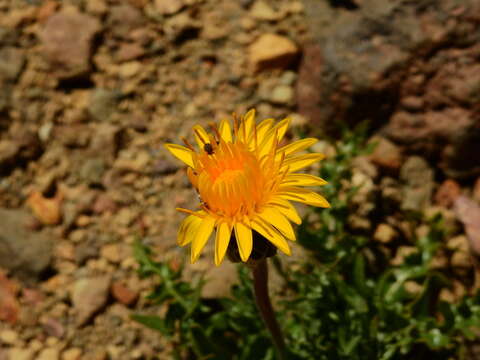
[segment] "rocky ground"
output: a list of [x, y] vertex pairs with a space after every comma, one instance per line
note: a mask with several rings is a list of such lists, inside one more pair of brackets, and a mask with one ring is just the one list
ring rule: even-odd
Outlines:
[[[394, 216], [396, 210], [441, 211], [455, 228], [450, 242], [457, 267], [472, 269], [471, 250], [479, 252], [480, 188], [478, 146], [479, 119], [480, 53], [476, 1], [442, 1], [439, 7], [426, 0], [422, 7], [398, 0], [399, 7], [381, 7], [373, 0], [330, 2], [325, 1], [207, 0], [0, 0], [0, 360], [153, 359], [168, 359], [169, 344], [156, 334], [129, 320], [129, 313], [151, 308], [145, 297], [153, 283], [137, 277], [130, 245], [139, 237], [154, 248], [160, 260], [178, 264], [186, 253], [175, 245], [176, 229], [182, 216], [173, 209], [177, 206], [190, 208], [197, 202], [181, 166], [164, 151], [161, 143], [189, 135], [192, 124], [212, 121], [256, 107], [260, 118], [291, 116], [296, 129], [331, 131], [329, 122], [374, 119], [378, 147], [371, 156], [357, 159], [355, 182], [364, 185], [359, 211], [352, 218], [352, 226], [371, 228], [377, 241], [388, 243], [400, 237], [402, 227]], [[213, 256], [207, 252], [194, 266], [188, 266], [188, 277], [206, 270], [209, 281], [204, 296], [225, 295], [236, 271], [231, 265], [223, 264], [220, 272], [213, 267]], [[469, 289], [461, 284], [444, 297], [453, 299]], [[385, 214], [370, 221], [379, 198]]]

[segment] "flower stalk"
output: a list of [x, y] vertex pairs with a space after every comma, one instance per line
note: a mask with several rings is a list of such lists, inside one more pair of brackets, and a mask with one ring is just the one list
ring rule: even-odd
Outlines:
[[275, 314], [270, 299], [268, 289], [268, 267], [266, 257], [257, 263], [256, 266], [252, 268], [254, 287], [255, 298], [257, 306], [264, 322], [270, 332], [279, 360], [287, 360], [287, 353], [284, 339], [282, 331], [276, 319]]

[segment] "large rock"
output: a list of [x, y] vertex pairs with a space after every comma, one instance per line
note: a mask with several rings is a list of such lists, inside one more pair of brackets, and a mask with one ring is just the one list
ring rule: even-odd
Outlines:
[[0, 266], [9, 270], [16, 276], [23, 280], [28, 282], [35, 281], [48, 267], [50, 263], [52, 255], [52, 240], [45, 234], [31, 231], [27, 229], [27, 224], [30, 218], [29, 214], [21, 210], [0, 209]]
[[97, 18], [82, 13], [74, 7], [66, 7], [48, 18], [45, 24], [39, 33], [39, 37], [43, 46], [43, 51], [47, 59], [50, 63], [53, 73], [60, 78], [65, 79], [83, 76], [90, 71], [90, 62], [94, 37], [101, 29], [100, 23]]
[[330, 6], [327, 1], [305, 0], [305, 8], [314, 41], [304, 49], [297, 87], [297, 101], [300, 113], [327, 131], [338, 130], [338, 124], [346, 122], [353, 124], [368, 119], [389, 138], [399, 144], [430, 159], [436, 159], [449, 177], [467, 177], [480, 173], [480, 157], [464, 157], [464, 153], [476, 153], [480, 151], [479, 103], [480, 67], [477, 60], [479, 51], [480, 32], [476, 31], [480, 17], [480, 3], [476, 0], [434, 0], [405, 1], [363, 0], [356, 9], [344, 9]]

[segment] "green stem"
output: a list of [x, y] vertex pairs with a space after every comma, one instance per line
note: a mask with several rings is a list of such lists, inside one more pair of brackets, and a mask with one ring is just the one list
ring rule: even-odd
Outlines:
[[268, 268], [266, 259], [262, 259], [252, 270], [253, 274], [254, 290], [257, 306], [262, 316], [263, 320], [269, 331], [278, 354], [278, 358], [281, 360], [286, 360], [287, 356], [286, 355], [287, 353], [283, 335], [275, 316], [270, 299], [268, 291]]

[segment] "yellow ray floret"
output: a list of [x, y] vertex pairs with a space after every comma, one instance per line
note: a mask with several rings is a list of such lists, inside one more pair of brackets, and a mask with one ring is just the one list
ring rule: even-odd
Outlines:
[[211, 133], [198, 124], [193, 129], [196, 147], [184, 140], [186, 146], [165, 143], [166, 148], [176, 157], [188, 166], [188, 177], [199, 194], [200, 200], [200, 210], [178, 209], [189, 214], [180, 225], [177, 242], [181, 246], [191, 245], [191, 263], [197, 260], [211, 235], [215, 231], [215, 264], [219, 265], [223, 261], [231, 239], [235, 239], [242, 262], [249, 260], [254, 244], [253, 232], [258, 233], [284, 253], [290, 255], [291, 251], [287, 240], [295, 241], [295, 235], [291, 222], [301, 224], [301, 219], [290, 201], [298, 202], [320, 207], [330, 207], [328, 201], [316, 192], [302, 187], [326, 185], [326, 181], [316, 176], [296, 172], [324, 158], [323, 153], [299, 154], [317, 142], [314, 138], [303, 139], [284, 146], [279, 145], [286, 133], [290, 122], [288, 118], [277, 123], [272, 119], [267, 119], [255, 125], [255, 110], [251, 110], [241, 118], [235, 117], [232, 125], [228, 120], [222, 120], [218, 128], [214, 124], [210, 125]]

